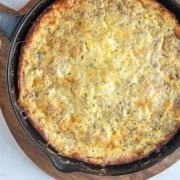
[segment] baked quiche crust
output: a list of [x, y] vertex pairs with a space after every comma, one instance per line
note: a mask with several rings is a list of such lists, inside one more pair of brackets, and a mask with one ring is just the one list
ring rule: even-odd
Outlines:
[[26, 113], [28, 118], [36, 129], [44, 138], [60, 155], [99, 165], [110, 165], [127, 163], [135, 161], [147, 156], [151, 153], [158, 150], [172, 138], [174, 134], [178, 132], [180, 127], [180, 26], [173, 14], [172, 14], [155, 0], [65, 0], [55, 2], [41, 14], [30, 30], [21, 51], [18, 75], [19, 93], [19, 103]]

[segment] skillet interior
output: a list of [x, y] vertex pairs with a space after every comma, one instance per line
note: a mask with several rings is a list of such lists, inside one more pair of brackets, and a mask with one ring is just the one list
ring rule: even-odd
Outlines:
[[[30, 13], [25, 16], [18, 27], [13, 39], [12, 42], [9, 55], [8, 68], [7, 72], [8, 80], [8, 89], [10, 98], [14, 111], [19, 122], [26, 133], [35, 144], [47, 155], [48, 155], [56, 167], [60, 170], [64, 172], [81, 171], [94, 174], [103, 175], [120, 175], [135, 172], [148, 167], [163, 159], [165, 157], [174, 151], [180, 144], [180, 136], [178, 132], [171, 141], [157, 152], [152, 154], [148, 157], [136, 162], [127, 164], [121, 165], [102, 167], [88, 164], [71, 159], [58, 156], [54, 150], [50, 147], [47, 147], [47, 143], [44, 140], [39, 134], [32, 126], [30, 122], [29, 122], [21, 108], [18, 106], [17, 99], [18, 95], [17, 72], [18, 62], [20, 53], [20, 49], [26, 36], [28, 31], [33, 24], [36, 19], [46, 7], [48, 7], [51, 2], [50, 0], [45, 0], [47, 1], [42, 1], [37, 4], [30, 12]], [[161, 2], [173, 12], [175, 13], [179, 21], [180, 11], [180, 6], [172, 0], [167, 1], [159, 0]]]

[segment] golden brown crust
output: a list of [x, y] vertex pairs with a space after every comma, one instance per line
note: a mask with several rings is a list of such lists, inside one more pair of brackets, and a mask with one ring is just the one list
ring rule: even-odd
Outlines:
[[[116, 159], [106, 158], [105, 159], [89, 157], [84, 157], [83, 155], [76, 153], [68, 155], [64, 154], [64, 152], [61, 152], [50, 142], [49, 141], [48, 134], [45, 133], [42, 126], [41, 127], [39, 123], [37, 123], [36, 119], [33, 119], [30, 114], [28, 108], [24, 106], [23, 106], [20, 101], [19, 103], [23, 108], [26, 112], [27, 117], [35, 128], [52, 147], [57, 150], [60, 155], [65, 156], [72, 158], [78, 159], [78, 160], [93, 164], [108, 165], [113, 165], [118, 164], [129, 163], [146, 157], [151, 153], [157, 151], [173, 137], [178, 131], [180, 127], [178, 123], [177, 127], [173, 131], [165, 135], [164, 139], [158, 142], [155, 147], [154, 147], [148, 152], [144, 152], [140, 151], [140, 152], [131, 156], [126, 156], [120, 157]], [[34, 24], [34, 25], [30, 30], [27, 36], [26, 41], [21, 50], [21, 54], [20, 59], [18, 74], [18, 82], [20, 95], [21, 97], [21, 91], [23, 90], [24, 86], [23, 81], [24, 83], [24, 68], [26, 64], [24, 54], [25, 49], [30, 47], [28, 46], [32, 43], [32, 39], [33, 35], [37, 33], [40, 27], [39, 24], [41, 24], [44, 19], [49, 17], [46, 17], [48, 13], [49, 12], [53, 11], [53, 7], [55, 7], [55, 5], [54, 5], [44, 11], [37, 20]], [[165, 7], [158, 3], [156, 3], [157, 8], [164, 16], [164, 20], [171, 18], [176, 19], [174, 14], [168, 11]], [[56, 4], [57, 2], [58, 9], [65, 8], [71, 8], [71, 4], [67, 4], [64, 0], [60, 4], [57, 0]], [[177, 37], [180, 37], [180, 27], [177, 21], [177, 19], [176, 22], [176, 33]], [[141, 0], [139, 1], [145, 5], [151, 4], [153, 0]]]
[[32, 41], [33, 34], [35, 34], [38, 30], [38, 26], [35, 26], [41, 22], [41, 18], [42, 20], [44, 15], [45, 14], [51, 11], [52, 11], [52, 7], [48, 7], [48, 8], [44, 10], [44, 12], [40, 14], [40, 15], [34, 23], [32, 27], [30, 29], [25, 39], [25, 43], [23, 44], [21, 48], [19, 61], [18, 70], [18, 88], [20, 92], [23, 87], [24, 75], [23, 68], [25, 60], [24, 55], [25, 48], [28, 48], [28, 44]]
[[[115, 159], [101, 159], [101, 162], [104, 162], [99, 164], [102, 166], [122, 164], [130, 163], [135, 161], [140, 160], [149, 156], [151, 153], [159, 151], [161, 147], [162, 147], [170, 141], [179, 130], [179, 126], [177, 126], [177, 129], [170, 133], [165, 136], [164, 140], [163, 140], [156, 145], [150, 152], [146, 153], [140, 152], [137, 154], [133, 156], [128, 156], [123, 158]], [[99, 165], [97, 158], [90, 158], [86, 157], [86, 158], [81, 156], [81, 155], [77, 153], [73, 154], [70, 156], [66, 156], [62, 153], [64, 152], [58, 152], [58, 150], [53, 144], [49, 143], [50, 146], [57, 151], [59, 155], [64, 156], [70, 158], [78, 159], [76, 160], [87, 162], [85, 163], [95, 164]], [[28, 119], [36, 130], [37, 130], [44, 139], [48, 142], [48, 138], [46, 134], [44, 132], [41, 126], [40, 127], [38, 123], [35, 122], [37, 121], [29, 116], [28, 108], [26, 111], [26, 115]]]
[[[102, 166], [112, 165], [123, 164], [134, 162], [138, 160], [140, 160], [149, 156], [151, 153], [159, 151], [161, 147], [162, 147], [170, 141], [174, 135], [178, 132], [178, 127], [174, 132], [167, 134], [164, 140], [164, 141], [159, 142], [156, 147], [149, 152], [147, 153], [140, 152], [136, 155], [132, 156], [129, 156], [117, 159], [106, 159], [102, 160], [101, 158], [101, 162], [104, 162], [100, 164]], [[86, 162], [91, 164], [95, 164], [99, 165], [98, 160], [97, 162], [97, 158], [91, 158], [85, 157], [87, 158], [81, 157], [81, 155], [76, 153], [77, 154], [73, 154], [69, 157], [72, 158], [77, 159], [77, 160]], [[64, 154], [59, 152], [59, 154], [63, 156], [63, 155]], [[52, 147], [54, 146], [52, 145], [51, 145]]]
[[121, 158], [121, 157], [117, 159], [100, 159], [101, 161], [101, 163], [99, 163], [97, 158], [94, 158], [82, 157], [80, 154], [76, 153], [69, 156], [64, 155], [63, 152], [58, 152], [58, 150], [54, 145], [48, 142], [48, 138], [46, 134], [44, 132], [41, 126], [40, 127], [38, 123], [36, 123], [36, 120], [32, 119], [29, 115], [28, 110], [26, 110], [26, 114], [29, 121], [31, 122], [33, 126], [40, 134], [49, 144], [51, 147], [57, 151], [59, 155], [70, 158], [78, 159], [77, 160], [86, 162], [86, 163], [99, 165], [104, 166], [111, 165], [124, 164], [134, 162], [138, 160], [140, 160], [149, 156], [151, 153], [159, 151], [161, 148], [162, 147], [170, 141], [179, 130], [179, 126], [177, 126], [177, 129], [170, 133], [165, 136], [164, 140], [160, 141], [150, 152], [146, 153], [140, 152], [137, 154], [133, 156], [129, 156]]
[[164, 21], [166, 21], [168, 19], [174, 19], [176, 22], [176, 29], [177, 27], [176, 34], [179, 39], [180, 37], [180, 25], [177, 18], [176, 18], [175, 14], [168, 9], [166, 7], [156, 0], [139, 0], [142, 4], [146, 4], [147, 6], [151, 4], [151, 1], [153, 1], [153, 2], [156, 6], [156, 7], [163, 15]]

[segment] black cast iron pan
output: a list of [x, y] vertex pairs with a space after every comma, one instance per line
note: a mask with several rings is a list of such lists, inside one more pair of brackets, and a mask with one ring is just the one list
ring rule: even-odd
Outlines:
[[[47, 143], [33, 127], [26, 117], [22, 109], [18, 106], [17, 99], [18, 95], [17, 74], [17, 70], [21, 46], [26, 36], [28, 31], [31, 27], [37, 18], [42, 12], [46, 8], [51, 4], [52, 0], [41, 0], [35, 7], [31, 9], [29, 13], [23, 16], [14, 16], [2, 13], [0, 13], [0, 30], [8, 37], [11, 42], [11, 45], [9, 51], [7, 71], [7, 85], [10, 99], [15, 115], [21, 126], [24, 130], [33, 143], [47, 155], [55, 167], [60, 171], [68, 173], [68, 172], [79, 171], [99, 175], [122, 175], [131, 173], [136, 172], [149, 167], [160, 161], [167, 156], [177, 149], [180, 145], [180, 133], [178, 133], [173, 137], [169, 143], [164, 146], [157, 152], [153, 153], [146, 158], [135, 162], [126, 164], [103, 167], [89, 164], [72, 159], [67, 158], [60, 156], [50, 147], [48, 147]], [[179, 4], [173, 0], [160, 0], [160, 2], [176, 15], [178, 20], [180, 20], [180, 4]]]

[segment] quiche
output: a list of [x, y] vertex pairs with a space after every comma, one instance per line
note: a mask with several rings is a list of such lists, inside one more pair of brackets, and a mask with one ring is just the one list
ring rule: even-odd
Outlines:
[[44, 138], [60, 155], [89, 163], [103, 166], [128, 163], [139, 160], [160, 149], [162, 145], [166, 144], [180, 128], [180, 28], [177, 18], [155, 0], [65, 0], [63, 1], [54, 1], [51, 6], [44, 11], [34, 24], [27, 36], [21, 52], [18, 74], [19, 92], [19, 104], [24, 110], [28, 118], [36, 129]]

